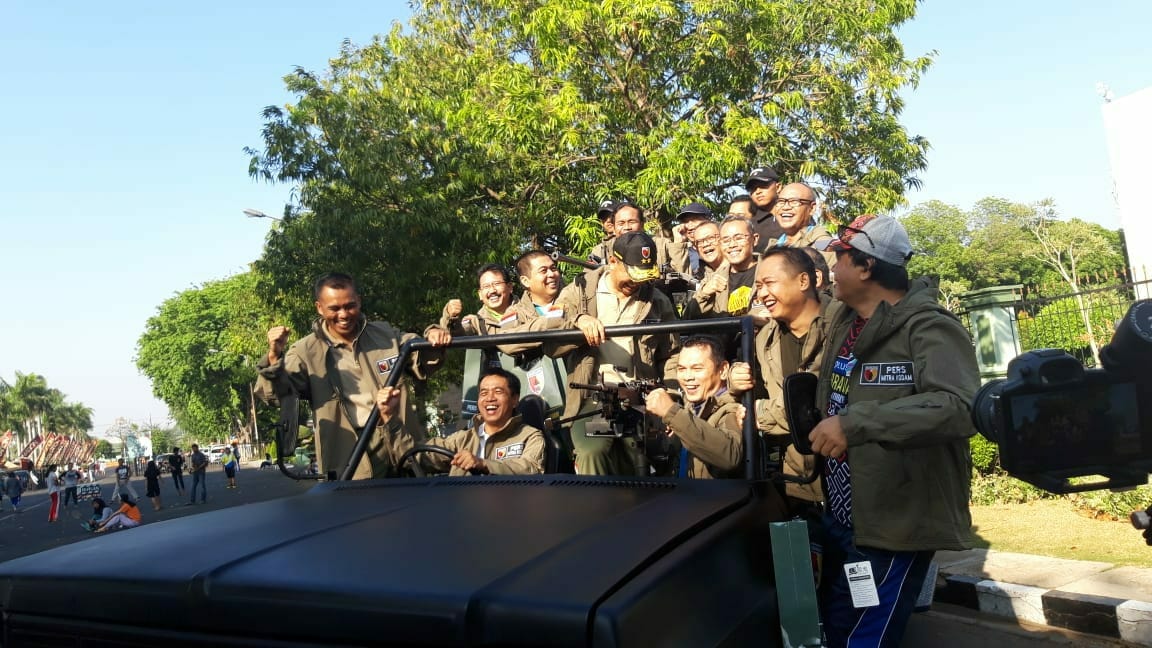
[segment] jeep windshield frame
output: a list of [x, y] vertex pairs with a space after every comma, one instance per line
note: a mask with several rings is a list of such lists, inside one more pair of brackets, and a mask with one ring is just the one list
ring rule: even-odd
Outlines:
[[[605, 327], [605, 337], [631, 337], [648, 334], [673, 333], [682, 335], [716, 333], [738, 333], [740, 342], [738, 355], [741, 361], [752, 365], [754, 361], [753, 346], [755, 335], [754, 319], [750, 316], [691, 320], [679, 320], [656, 323]], [[476, 336], [454, 336], [448, 345], [435, 346], [424, 338], [411, 339], [400, 347], [396, 367], [406, 367], [410, 356], [417, 351], [437, 349], [482, 349], [511, 344], [533, 343], [585, 343], [584, 333], [577, 329], [560, 330], [518, 332]], [[751, 390], [740, 397], [745, 409], [742, 431], [744, 446], [744, 475], [747, 480], [766, 480], [764, 464], [760, 459], [760, 443], [755, 424], [753, 394]], [[342, 482], [351, 480], [374, 435], [378, 433], [378, 411], [373, 407], [339, 478]], [[384, 386], [396, 387], [404, 371], [391, 371]]]

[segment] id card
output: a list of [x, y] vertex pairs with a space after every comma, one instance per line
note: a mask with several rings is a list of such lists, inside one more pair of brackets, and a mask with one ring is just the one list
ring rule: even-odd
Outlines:
[[847, 563], [844, 567], [854, 608], [875, 607], [880, 603], [872, 571], [871, 563], [866, 561]]

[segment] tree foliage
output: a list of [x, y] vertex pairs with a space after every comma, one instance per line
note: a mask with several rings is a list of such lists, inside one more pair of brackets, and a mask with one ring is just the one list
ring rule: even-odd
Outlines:
[[901, 217], [916, 252], [908, 266], [911, 276], [929, 274], [939, 276], [943, 287], [955, 295], [965, 291], [1001, 285], [1020, 284], [1043, 287], [1053, 296], [1072, 292], [1089, 278], [1122, 276], [1126, 264], [1121, 233], [1077, 219], [1059, 220], [1050, 201], [1022, 204], [998, 198], [984, 198], [967, 211], [935, 200], [917, 205]]
[[92, 429], [92, 409], [79, 402], [70, 402], [64, 393], [57, 389], [49, 387], [47, 379], [39, 374], [16, 372], [12, 385], [0, 379], [0, 433], [11, 430], [17, 433], [20, 442], [25, 442], [37, 434], [56, 433], [72, 437], [84, 435]]
[[254, 274], [244, 273], [224, 280], [205, 283], [200, 287], [184, 291], [165, 301], [148, 323], [138, 342], [137, 367], [151, 379], [155, 396], [165, 402], [179, 426], [195, 439], [206, 441], [223, 439], [246, 430], [251, 406], [249, 385], [255, 380], [255, 364], [266, 349], [265, 332], [272, 321], [266, 310], [256, 304]]
[[285, 82], [298, 99], [290, 106], [266, 108], [262, 148], [251, 151], [253, 176], [298, 185], [299, 204], [289, 206], [257, 265], [261, 293], [302, 327], [311, 315], [306, 285], [321, 272], [340, 268], [361, 280], [367, 311], [414, 330], [433, 319], [446, 298], [472, 294], [474, 267], [489, 261], [509, 262], [518, 250], [571, 227], [574, 241], [589, 243], [577, 231], [600, 198], [629, 196], [667, 220], [679, 204], [704, 197], [719, 203], [753, 165], [771, 162], [786, 178], [805, 179], [822, 188], [831, 212], [849, 214], [895, 207], [924, 165], [927, 143], [900, 126], [901, 90], [915, 85], [930, 59], [906, 57], [894, 30], [914, 15], [914, 0], [839, 0], [828, 2], [727, 0], [600, 2], [584, 0], [444, 0], [416, 3], [411, 22], [361, 47], [346, 44], [323, 75], [297, 69]]

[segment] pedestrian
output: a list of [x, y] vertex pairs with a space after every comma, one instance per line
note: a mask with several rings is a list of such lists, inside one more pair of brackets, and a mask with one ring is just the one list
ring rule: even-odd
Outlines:
[[148, 462], [143, 473], [146, 479], [146, 496], [150, 498], [154, 508], [154, 511], [158, 511], [162, 508], [160, 490], [160, 470], [153, 456]]
[[231, 445], [233, 458], [235, 459], [237, 473], [240, 468], [241, 456], [239, 450], [239, 445], [237, 441], [233, 441]]
[[110, 529], [125, 528], [132, 528], [138, 526], [141, 522], [141, 515], [135, 501], [127, 498], [122, 498], [119, 510], [108, 518], [105, 522], [96, 526], [95, 532], [100, 533], [106, 532]]
[[226, 476], [228, 481], [226, 488], [233, 489], [236, 487], [235, 478], [237, 461], [235, 456], [232, 452], [232, 448], [226, 446], [223, 450], [221, 461]]
[[70, 499], [75, 506], [79, 506], [77, 494], [77, 486], [82, 476], [73, 463], [69, 463], [67, 470], [62, 477], [64, 485], [64, 496], [63, 507], [67, 507]]
[[12, 505], [14, 512], [18, 513], [21, 512], [20, 506], [23, 490], [23, 486], [15, 472], [9, 472], [4, 482], [4, 492], [8, 497]]
[[118, 465], [115, 471], [116, 485], [114, 492], [114, 497], [123, 501], [124, 490], [130, 495], [133, 501], [136, 501], [139, 497], [131, 483], [131, 470], [126, 464], [124, 458], [118, 459]]
[[209, 463], [208, 457], [200, 451], [199, 445], [194, 443], [191, 447], [192, 451], [190, 458], [191, 466], [190, 471], [193, 481], [191, 492], [191, 498], [189, 504], [195, 504], [197, 488], [199, 487], [201, 494], [201, 504], [206, 503], [206, 469]]
[[81, 526], [88, 531], [94, 531], [112, 516], [113, 511], [102, 498], [97, 497], [92, 502], [92, 516], [89, 521], [82, 523]]
[[50, 498], [49, 519], [50, 524], [58, 521], [58, 516], [60, 504], [60, 486], [55, 464], [51, 464], [47, 468], [46, 482], [48, 493]]
[[183, 475], [185, 460], [180, 448], [178, 447], [173, 447], [173, 452], [169, 459], [169, 466], [177, 496], [181, 497], [184, 495], [185, 487]]

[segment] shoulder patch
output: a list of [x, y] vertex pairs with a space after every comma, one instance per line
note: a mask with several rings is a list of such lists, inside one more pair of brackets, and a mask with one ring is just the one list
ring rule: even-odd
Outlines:
[[399, 356], [395, 355], [384, 359], [378, 360], [376, 363], [379, 373], [383, 374], [387, 374], [392, 371]]
[[909, 385], [915, 383], [913, 362], [880, 363], [866, 363], [862, 365], [862, 370], [860, 374], [860, 384], [872, 386], [901, 385]]

